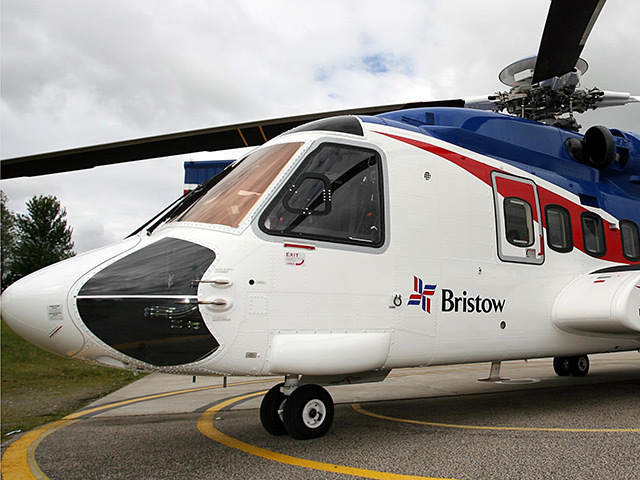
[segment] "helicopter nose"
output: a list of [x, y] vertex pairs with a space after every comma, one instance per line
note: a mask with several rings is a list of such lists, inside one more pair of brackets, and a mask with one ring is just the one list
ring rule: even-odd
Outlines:
[[65, 262], [41, 270], [19, 280], [10, 286], [3, 292], [1, 300], [1, 316], [13, 330], [24, 339], [50, 352], [64, 356], [72, 356], [84, 346], [84, 338], [81, 333], [72, 322], [67, 307], [67, 294], [72, 283], [64, 276]]
[[68, 259], [35, 272], [15, 282], [3, 292], [0, 301], [1, 315], [11, 329], [27, 341], [53, 353], [64, 356], [72, 356], [82, 349], [86, 339], [72, 320], [68, 299], [71, 288], [80, 278], [97, 265], [133, 247], [138, 243], [139, 239], [130, 239], [114, 245]]

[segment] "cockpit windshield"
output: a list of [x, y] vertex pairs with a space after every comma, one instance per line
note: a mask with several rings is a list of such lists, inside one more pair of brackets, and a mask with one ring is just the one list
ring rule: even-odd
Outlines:
[[251, 209], [303, 144], [298, 142], [270, 146], [259, 149], [251, 153], [234, 167], [225, 178], [218, 182], [184, 213], [174, 221], [194, 222], [216, 224], [237, 228]]

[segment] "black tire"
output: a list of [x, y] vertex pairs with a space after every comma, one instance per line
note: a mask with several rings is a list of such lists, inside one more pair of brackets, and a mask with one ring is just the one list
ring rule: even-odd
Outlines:
[[569, 357], [555, 357], [553, 361], [553, 366], [555, 373], [559, 376], [567, 376], [571, 375], [571, 373]]
[[282, 410], [286, 400], [285, 395], [281, 392], [281, 388], [285, 383], [279, 383], [270, 389], [264, 397], [261, 403], [260, 410], [260, 420], [265, 430], [270, 434], [276, 436], [285, 435], [287, 432], [282, 419]]
[[287, 400], [284, 407], [284, 425], [287, 432], [292, 438], [302, 440], [318, 438], [324, 435], [329, 429], [333, 420], [334, 414], [334, 406], [333, 401], [329, 393], [323, 388], [317, 385], [303, 385], [294, 390]]
[[587, 375], [589, 370], [589, 360], [587, 355], [583, 355], [581, 356], [575, 356], [569, 358], [569, 366], [572, 376], [579, 377], [583, 377]]

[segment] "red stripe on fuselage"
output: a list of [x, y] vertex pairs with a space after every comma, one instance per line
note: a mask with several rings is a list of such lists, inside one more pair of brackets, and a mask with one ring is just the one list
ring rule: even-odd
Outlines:
[[[502, 170], [455, 152], [417, 140], [382, 132], [376, 131], [378, 133], [437, 155], [455, 164], [476, 177], [492, 188], [491, 172], [508, 173]], [[572, 232], [574, 247], [586, 254], [582, 235], [581, 222], [581, 214], [590, 211], [564, 197], [537, 185], [539, 201], [541, 205], [543, 221], [543, 226], [546, 230], [546, 217], [543, 211], [547, 205], [553, 204], [561, 206], [568, 210], [572, 219]], [[622, 245], [619, 230], [609, 228], [608, 222], [603, 219], [605, 238], [606, 252], [604, 256], [597, 258], [608, 261], [627, 264], [640, 262], [631, 262], [623, 256]]]
[[503, 171], [477, 161], [465, 156], [440, 147], [435, 146], [427, 143], [412, 139], [381, 132], [375, 132], [417, 147], [421, 149], [435, 154], [450, 161], [464, 169], [478, 178], [490, 186], [491, 184], [491, 172], [496, 171]]

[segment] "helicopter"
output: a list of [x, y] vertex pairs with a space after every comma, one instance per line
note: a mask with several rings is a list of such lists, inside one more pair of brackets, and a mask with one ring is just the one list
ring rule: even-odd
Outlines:
[[586, 110], [639, 102], [627, 93], [582, 88], [580, 81], [588, 66], [579, 56], [605, 0], [552, 0], [538, 54], [518, 61], [499, 73], [509, 90], [473, 98], [389, 105], [274, 119], [2, 160], [3, 178], [53, 173], [174, 154], [253, 146], [257, 147], [187, 195], [180, 198], [121, 242], [73, 257], [32, 274], [11, 285], [2, 295], [2, 317], [20, 336], [50, 352], [116, 368], [190, 375], [270, 375], [284, 378], [263, 397], [259, 417], [266, 432], [305, 440], [324, 436], [333, 424], [334, 403], [325, 386], [383, 381], [392, 369], [488, 361], [498, 370], [501, 361], [551, 357], [557, 376], [587, 376], [590, 354], [640, 349], [640, 134], [596, 125], [581, 135], [575, 115]]

